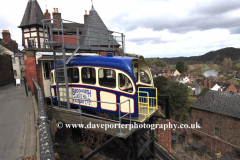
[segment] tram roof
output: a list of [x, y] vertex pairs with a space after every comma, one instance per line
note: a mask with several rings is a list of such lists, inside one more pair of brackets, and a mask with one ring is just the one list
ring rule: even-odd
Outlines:
[[[67, 67], [76, 66], [88, 66], [101, 67], [114, 68], [122, 70], [130, 74], [132, 73], [132, 60], [140, 60], [138, 59], [133, 57], [111, 56], [82, 56], [84, 57], [80, 57], [72, 58], [68, 64], [67, 63]], [[63, 61], [59, 61], [57, 64], [57, 67], [63, 67]], [[52, 65], [51, 69], [54, 69], [54, 65]]]

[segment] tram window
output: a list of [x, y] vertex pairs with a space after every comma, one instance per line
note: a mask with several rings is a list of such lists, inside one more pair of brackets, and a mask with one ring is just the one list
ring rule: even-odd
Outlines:
[[92, 84], [96, 84], [96, 73], [94, 68], [83, 67], [81, 70], [82, 77], [82, 81], [83, 83]]
[[79, 83], [79, 69], [77, 68], [68, 68], [67, 70], [68, 74], [67, 72], [68, 76], [68, 82], [71, 83]]
[[145, 71], [141, 70], [140, 71], [140, 81], [143, 83], [151, 84], [151, 81], [149, 76]]
[[51, 72], [51, 84], [55, 83], [54, 82], [53, 72], [52, 74]]
[[134, 65], [134, 69], [133, 70], [134, 72], [135, 82], [138, 82], [138, 64], [136, 62]]
[[59, 82], [64, 82], [65, 81], [64, 78], [64, 70], [62, 69], [57, 69], [57, 73], [58, 77], [57, 75], [58, 81]]
[[118, 74], [119, 84], [118, 82], [119, 86], [119, 89], [126, 92], [131, 93], [133, 92], [133, 86], [129, 78], [123, 74], [121, 73]]
[[114, 70], [110, 69], [99, 69], [99, 85], [102, 86], [108, 87], [111, 88], [115, 88], [116, 86], [116, 74]]

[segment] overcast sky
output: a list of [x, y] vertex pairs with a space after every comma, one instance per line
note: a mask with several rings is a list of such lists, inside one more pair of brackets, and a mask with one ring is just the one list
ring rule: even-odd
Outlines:
[[[240, 0], [93, 0], [94, 7], [110, 31], [111, 30], [124, 33], [126, 37], [126, 53], [132, 53], [139, 54], [145, 57], [163, 57], [192, 56], [201, 55], [213, 50], [216, 50], [227, 47], [231, 47], [240, 48]], [[14, 41], [15, 39], [22, 50], [21, 28], [17, 28], [20, 24], [26, 8], [28, 0], [2, 0], [0, 12], [0, 33], [3, 30], [9, 30]], [[53, 8], [57, 8], [62, 14], [63, 19], [71, 20], [76, 22], [83, 23], [83, 16], [86, 10], [91, 10], [91, 0], [37, 0], [44, 14], [47, 8], [51, 14], [53, 12]]]

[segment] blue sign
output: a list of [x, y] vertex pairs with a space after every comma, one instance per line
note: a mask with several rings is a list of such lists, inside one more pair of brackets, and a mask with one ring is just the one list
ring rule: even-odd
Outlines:
[[24, 57], [24, 54], [21, 52], [14, 52], [14, 57]]

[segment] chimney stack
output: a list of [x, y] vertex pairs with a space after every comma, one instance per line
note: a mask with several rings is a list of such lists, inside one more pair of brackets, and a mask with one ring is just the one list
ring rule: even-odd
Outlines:
[[2, 36], [4, 41], [9, 43], [11, 40], [11, 38], [9, 30], [2, 30]]
[[88, 16], [87, 11], [86, 9], [85, 11], [84, 20], [84, 24], [86, 24]]
[[211, 81], [209, 81], [209, 89], [211, 89], [212, 88], [211, 83]]
[[[48, 11], [48, 9], [46, 9], [45, 16], [46, 19], [51, 19], [51, 15]], [[48, 20], [48, 22], [51, 22], [51, 20]]]
[[207, 86], [207, 82], [208, 81], [204, 80], [204, 86]]
[[58, 8], [54, 8], [54, 12], [52, 13], [54, 21], [53, 19], [54, 27], [54, 29], [61, 28], [61, 23], [62, 22], [58, 21], [58, 27], [57, 24], [57, 20], [61, 20], [61, 13], [58, 13]]

